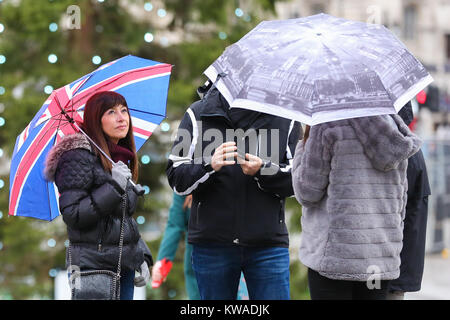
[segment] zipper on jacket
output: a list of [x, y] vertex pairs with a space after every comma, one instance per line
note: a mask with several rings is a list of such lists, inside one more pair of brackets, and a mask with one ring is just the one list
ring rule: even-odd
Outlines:
[[104, 219], [101, 219], [100, 222], [100, 227], [98, 241], [97, 250], [98, 252], [102, 251], [102, 246], [103, 234], [105, 226], [105, 222]]
[[[244, 196], [243, 194], [244, 190], [246, 187], [245, 183], [242, 185], [244, 189], [239, 190], [239, 188], [235, 188], [235, 199], [238, 200], [234, 202], [235, 206], [234, 207], [234, 230], [233, 243], [237, 245], [241, 244], [240, 243], [241, 231], [241, 226], [243, 218], [242, 216], [243, 212], [242, 207], [245, 203], [240, 201]], [[239, 185], [239, 176], [234, 174], [233, 175], [233, 180], [235, 184], [235, 185]]]
[[283, 223], [282, 214], [283, 204], [283, 200], [280, 200], [280, 204], [279, 215], [279, 224]]
[[196, 224], [199, 225], [199, 220], [200, 210], [201, 202], [199, 202], [197, 206], [196, 219]]

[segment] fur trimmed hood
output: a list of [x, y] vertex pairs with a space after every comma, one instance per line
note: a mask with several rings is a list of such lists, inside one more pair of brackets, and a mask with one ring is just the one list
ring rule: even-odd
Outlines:
[[411, 132], [401, 117], [396, 115], [378, 116], [357, 118], [348, 120], [355, 131], [357, 137], [364, 149], [366, 156], [370, 159], [373, 166], [377, 169], [383, 171], [388, 171], [396, 168], [404, 160], [409, 158], [420, 149], [422, 142], [418, 136]]
[[85, 149], [92, 152], [92, 148], [90, 143], [88, 139], [82, 133], [78, 133], [65, 136], [54, 146], [52, 148], [48, 154], [45, 163], [44, 176], [47, 181], [54, 181], [57, 167], [60, 158], [63, 153], [70, 150], [80, 148]]

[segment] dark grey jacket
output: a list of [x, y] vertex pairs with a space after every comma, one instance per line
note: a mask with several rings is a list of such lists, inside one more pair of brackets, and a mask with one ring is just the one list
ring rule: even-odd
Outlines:
[[[403, 238], [403, 247], [400, 255], [401, 259], [400, 272], [400, 277], [389, 282], [389, 289], [392, 291], [412, 292], [421, 290], [421, 285], [424, 267], [426, 234], [427, 227], [428, 207], [428, 197], [431, 193], [427, 172], [426, 164], [421, 150], [408, 159], [407, 175], [408, 185], [408, 196], [404, 223]], [[408, 125], [413, 121], [413, 114], [411, 104], [409, 103], [402, 108], [398, 114], [405, 122]]]
[[[63, 219], [67, 226], [68, 235], [72, 248], [72, 264], [78, 266], [83, 270], [92, 269], [107, 269], [116, 272], [119, 253], [118, 248], [122, 215], [122, 196], [124, 192], [112, 178], [110, 173], [106, 172], [101, 165], [100, 160], [92, 151], [90, 143], [83, 134], [67, 135], [56, 145], [52, 148], [46, 159], [45, 176], [50, 181], [55, 181], [60, 194], [59, 201], [59, 206]], [[152, 265], [151, 253], [145, 243], [140, 237], [136, 221], [132, 217], [136, 207], [137, 196], [131, 188], [127, 188], [126, 217], [124, 227], [124, 242], [122, 260], [122, 269], [137, 270], [144, 261]]]

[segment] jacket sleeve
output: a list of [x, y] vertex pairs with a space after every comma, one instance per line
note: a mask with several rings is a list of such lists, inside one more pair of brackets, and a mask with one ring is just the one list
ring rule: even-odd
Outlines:
[[423, 214], [427, 216], [427, 210], [423, 211], [421, 208], [423, 207], [423, 200], [431, 194], [426, 166], [422, 151], [420, 149], [418, 152], [408, 159], [407, 176], [408, 187], [407, 191], [407, 195], [406, 214], [410, 214], [414, 216]]
[[305, 146], [303, 145], [303, 141], [299, 141], [296, 149], [294, 158], [292, 182], [295, 196], [299, 203], [307, 207], [316, 205], [323, 197], [326, 193], [326, 190], [329, 183], [329, 176], [331, 164], [331, 157], [329, 143], [325, 138], [324, 132], [327, 126], [323, 125], [316, 125], [311, 128], [309, 137]]
[[152, 267], [154, 263], [151, 251], [144, 240], [140, 237], [138, 242], [138, 246], [141, 251], [143, 255], [144, 260], [147, 264], [150, 269]]
[[138, 197], [138, 196], [131, 185], [129, 184], [126, 191], [127, 192], [128, 206], [128, 215], [131, 216], [135, 213], [137, 207]]
[[[272, 193], [281, 198], [289, 197], [295, 194], [292, 185], [292, 168], [294, 153], [302, 131], [300, 123], [293, 121], [292, 120], [286, 146], [286, 152], [284, 156], [284, 161], [280, 161], [280, 164], [278, 165], [269, 161], [264, 163], [263, 166], [254, 177], [254, 178], [261, 190]], [[264, 174], [264, 172], [268, 172], [268, 174]]]
[[94, 180], [93, 168], [95, 162], [95, 158], [89, 151], [82, 149], [75, 149], [64, 152], [59, 161], [55, 181], [58, 187], [60, 193], [59, 202], [59, 207], [65, 223], [72, 228], [82, 229], [89, 228], [95, 225], [101, 216], [107, 214], [112, 211], [111, 208], [120, 205], [121, 195], [117, 187], [108, 182], [93, 188]]
[[176, 194], [181, 195], [186, 195], [190, 194], [195, 190], [204, 187], [214, 172], [210, 165], [202, 157], [194, 158], [196, 145], [199, 138], [199, 132], [194, 113], [190, 107], [185, 114], [179, 126], [176, 138], [169, 157], [166, 172], [169, 184]]

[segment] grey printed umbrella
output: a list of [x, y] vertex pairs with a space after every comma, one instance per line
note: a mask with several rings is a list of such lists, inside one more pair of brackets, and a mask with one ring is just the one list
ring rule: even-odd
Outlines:
[[338, 18], [325, 14], [319, 14], [303, 18], [285, 20], [263, 21], [240, 40], [227, 48], [224, 52], [204, 73], [217, 87], [232, 107], [245, 108], [297, 120], [310, 125], [336, 120], [365, 116], [396, 113], [421, 90], [433, 81], [426, 69], [390, 31], [382, 25], [372, 24]]

